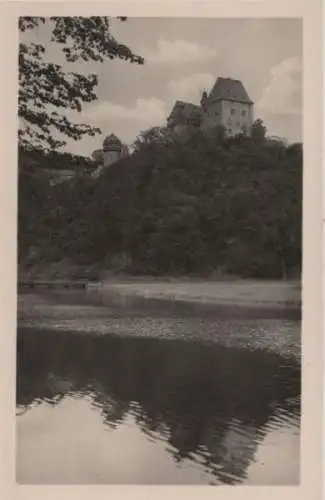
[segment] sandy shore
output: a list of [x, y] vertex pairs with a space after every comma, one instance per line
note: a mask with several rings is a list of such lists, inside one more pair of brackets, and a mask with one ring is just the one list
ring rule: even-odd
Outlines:
[[177, 281], [155, 282], [147, 281], [137, 282], [124, 280], [124, 281], [107, 280], [101, 283], [102, 290], [124, 297], [137, 297], [139, 298], [169, 300], [185, 302], [191, 302], [210, 305], [214, 305], [262, 309], [284, 309], [299, 310], [301, 306], [301, 287], [299, 282], [259, 281], [248, 281], [244, 280], [212, 282], [208, 281]]

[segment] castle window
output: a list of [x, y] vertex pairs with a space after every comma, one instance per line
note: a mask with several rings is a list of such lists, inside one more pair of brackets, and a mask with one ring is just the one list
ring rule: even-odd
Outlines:
[[230, 111], [230, 112], [232, 116], [235, 115], [235, 109], [231, 108]]
[[242, 115], [243, 117], [246, 116], [246, 111], [244, 110], [242, 110]]
[[229, 135], [230, 134], [232, 134], [232, 130], [230, 127], [228, 130]]

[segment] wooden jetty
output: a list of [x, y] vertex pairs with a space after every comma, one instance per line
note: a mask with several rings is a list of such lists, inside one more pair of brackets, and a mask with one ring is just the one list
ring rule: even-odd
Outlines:
[[51, 280], [47, 281], [43, 280], [23, 280], [18, 282], [18, 291], [24, 290], [39, 289], [85, 289], [89, 286], [89, 281], [85, 280]]

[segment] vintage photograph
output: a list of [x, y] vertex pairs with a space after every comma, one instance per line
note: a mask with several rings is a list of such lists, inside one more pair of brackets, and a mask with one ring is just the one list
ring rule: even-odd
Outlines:
[[300, 485], [302, 248], [303, 121], [302, 100], [303, 70], [303, 21], [298, 18], [21, 17], [16, 21], [19, 34], [18, 75], [18, 246], [16, 424], [16, 483], [34, 485], [211, 485], [291, 486]]

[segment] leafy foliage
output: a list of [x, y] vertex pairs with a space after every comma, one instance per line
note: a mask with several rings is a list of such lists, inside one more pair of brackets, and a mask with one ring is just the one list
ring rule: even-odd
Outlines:
[[[93, 136], [101, 131], [97, 128], [83, 123], [73, 123], [66, 115], [67, 109], [77, 112], [81, 112], [83, 104], [96, 100], [97, 75], [93, 73], [88, 75], [80, 74], [74, 71], [65, 71], [62, 66], [46, 60], [46, 50], [45, 45], [25, 40], [24, 33], [31, 32], [41, 25], [51, 25], [51, 42], [60, 45], [66, 61], [72, 63], [80, 61], [91, 61], [102, 62], [106, 59], [113, 59], [117, 58], [141, 65], [144, 61], [142, 57], [136, 55], [126, 46], [117, 42], [110, 32], [110, 19], [106, 17], [52, 17], [48, 18], [36, 17], [20, 17], [19, 22], [19, 29], [22, 35], [19, 47], [19, 92], [18, 113], [20, 120], [23, 125], [19, 131], [19, 138], [20, 146], [26, 148], [30, 146], [53, 149], [65, 145], [65, 140], [59, 140], [54, 136], [58, 133], [78, 141], [85, 135]], [[120, 18], [123, 22], [126, 18]]]
[[254, 142], [259, 143], [264, 142], [266, 137], [266, 134], [267, 130], [263, 123], [261, 119], [256, 119], [252, 126], [251, 135]]
[[171, 131], [168, 127], [160, 126], [155, 126], [143, 131], [139, 134], [134, 142], [133, 147], [133, 151], [140, 151], [146, 148], [156, 147], [160, 145], [170, 145], [173, 141], [173, 137]]
[[[37, 247], [38, 260], [57, 261], [66, 257], [83, 264], [114, 268], [114, 262], [124, 262], [124, 270], [133, 273], [168, 274], [226, 272], [244, 277], [285, 278], [301, 267], [302, 173], [302, 144], [287, 145], [279, 141], [265, 138], [263, 142], [256, 142], [254, 138], [241, 136], [217, 141], [198, 133], [185, 142], [170, 138], [167, 142], [161, 139], [160, 131], [155, 129], [144, 135], [148, 140], [140, 142], [131, 156], [111, 165], [97, 180], [85, 175], [51, 188], [36, 185], [36, 179], [30, 191], [42, 192], [33, 205], [27, 200], [24, 206], [24, 217], [20, 221], [20, 240], [25, 238], [29, 226], [34, 228], [33, 245]], [[29, 246], [25, 245], [22, 260], [28, 262]], [[27, 193], [21, 192], [22, 203]]]

